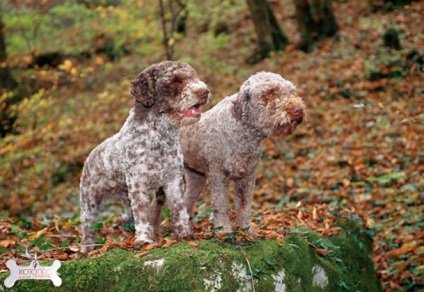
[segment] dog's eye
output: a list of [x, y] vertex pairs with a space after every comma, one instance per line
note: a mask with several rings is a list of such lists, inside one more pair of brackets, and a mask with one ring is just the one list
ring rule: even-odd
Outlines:
[[172, 79], [172, 83], [179, 83], [177, 84], [183, 83], [183, 79], [181, 77], [177, 76]]
[[279, 94], [275, 91], [271, 91], [266, 94], [266, 98], [269, 100], [271, 100], [275, 99], [278, 95]]

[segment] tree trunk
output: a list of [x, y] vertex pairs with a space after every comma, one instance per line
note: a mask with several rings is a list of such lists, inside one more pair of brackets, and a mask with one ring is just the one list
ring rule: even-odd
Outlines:
[[339, 28], [337, 21], [335, 17], [334, 12], [332, 5], [331, 0], [313, 0], [312, 3], [315, 13], [315, 25], [317, 34], [317, 38], [320, 40], [335, 35]]
[[307, 53], [312, 52], [314, 48], [313, 35], [315, 30], [315, 26], [307, 0], [295, 0], [295, 15], [298, 23], [298, 27], [301, 37], [300, 49]]
[[12, 91], [17, 88], [17, 83], [13, 77], [10, 70], [7, 60], [6, 44], [5, 39], [5, 27], [2, 18], [2, 10], [0, 6], [0, 109], [0, 138], [4, 137], [9, 133], [13, 133], [13, 126], [17, 118], [17, 113], [12, 107], [13, 104], [16, 103], [18, 98], [15, 95], [3, 97], [2, 96], [3, 91]]
[[397, 50], [401, 50], [402, 48], [401, 44], [400, 43], [398, 32], [393, 28], [390, 28], [384, 33], [383, 38], [384, 42], [384, 46], [387, 47]]
[[173, 43], [171, 43], [172, 35], [172, 30], [168, 33], [167, 25], [165, 15], [165, 7], [163, 1], [164, 0], [159, 0], [160, 8], [160, 15], [162, 23], [163, 41], [163, 42], [165, 49], [166, 59], [168, 60], [172, 60], [174, 51]]
[[310, 52], [314, 49], [313, 41], [318, 40], [322, 40], [328, 37], [335, 35], [339, 28], [334, 13], [331, 2], [330, 0], [306, 0], [294, 0], [296, 9], [296, 17], [298, 24], [298, 28], [302, 39], [300, 45], [301, 49], [306, 52]]
[[395, 10], [411, 4], [412, 2], [416, 2], [420, 0], [382, 0], [384, 1], [378, 0], [372, 0], [374, 1], [370, 1], [371, 11], [374, 13], [382, 9], [383, 13], [388, 13]]
[[253, 62], [256, 62], [267, 57], [271, 51], [284, 50], [288, 40], [284, 34], [279, 26], [276, 18], [272, 10], [267, 1], [259, 0], [247, 0], [247, 2], [251, 15], [254, 25], [257, 37], [257, 47], [255, 55]]
[[10, 69], [7, 62], [7, 56], [5, 38], [4, 29], [5, 27], [2, 18], [2, 12], [0, 7], [0, 94], [3, 89], [9, 90], [13, 90], [16, 86], [17, 84], [10, 71]]
[[[187, 0], [183, 1], [167, 0], [165, 4], [163, 0], [159, 0], [160, 18], [162, 23], [163, 43], [165, 48], [165, 52], [167, 60], [173, 60], [175, 52], [174, 47], [175, 42], [174, 33], [185, 33], [185, 23], [188, 16], [187, 5]], [[168, 18], [166, 9], [168, 10], [170, 15]]]

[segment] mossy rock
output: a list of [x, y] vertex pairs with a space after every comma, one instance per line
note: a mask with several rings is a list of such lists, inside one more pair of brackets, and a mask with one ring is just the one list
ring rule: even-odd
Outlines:
[[[372, 243], [366, 232], [354, 222], [349, 221], [338, 224], [343, 228], [337, 236], [324, 238], [314, 231], [306, 228], [293, 229], [283, 242], [272, 240], [259, 240], [250, 245], [236, 246], [208, 240], [198, 242], [200, 249], [193, 248], [185, 242], [181, 242], [169, 248], [152, 249], [145, 257], [133, 257], [137, 253], [116, 249], [108, 252], [102, 257], [62, 262], [62, 266], [59, 271], [63, 284], [59, 287], [54, 287], [51, 281], [17, 281], [12, 289], [16, 291], [190, 291], [252, 291], [253, 284], [256, 291], [381, 291], [381, 285], [375, 274], [373, 263], [371, 259]], [[4, 279], [9, 276], [8, 272], [0, 275], [1, 284], [0, 290], [10, 290], [3, 286]], [[41, 265], [51, 265], [47, 262]]]

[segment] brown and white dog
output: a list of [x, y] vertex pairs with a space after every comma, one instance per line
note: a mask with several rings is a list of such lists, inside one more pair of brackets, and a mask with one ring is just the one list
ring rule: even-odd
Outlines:
[[211, 198], [214, 226], [223, 228], [219, 233], [227, 233], [233, 230], [229, 217], [229, 205], [227, 191], [230, 180], [235, 181], [235, 200], [236, 228], [248, 228], [249, 234], [256, 234], [251, 225], [251, 204], [255, 182], [255, 171], [261, 157], [263, 140], [271, 135], [284, 137], [291, 135], [298, 125], [304, 120], [305, 106], [303, 100], [298, 96], [294, 85], [276, 73], [260, 72], [252, 76], [243, 83], [239, 92], [231, 96], [225, 98], [210, 110], [204, 113], [198, 123], [180, 129], [180, 140], [183, 151], [184, 157], [186, 188], [184, 198], [192, 224], [194, 224], [194, 208], [199, 195], [204, 188], [207, 180], [211, 193]]
[[102, 202], [106, 199], [111, 198], [120, 201], [127, 210], [121, 221], [127, 221], [134, 217], [136, 236], [134, 246], [137, 248], [144, 244], [154, 242], [158, 227], [149, 216], [149, 193], [157, 192], [167, 199], [172, 215], [174, 232], [177, 237], [189, 237], [192, 233], [187, 212], [183, 199], [183, 157], [178, 136], [178, 130], [180, 126], [193, 124], [200, 119], [201, 113], [199, 107], [208, 101], [209, 92], [205, 84], [198, 78], [194, 69], [185, 63], [166, 61], [151, 66], [142, 71], [131, 85], [130, 92], [135, 98], [135, 103], [125, 123], [118, 133], [104, 141], [91, 152], [84, 165], [80, 185], [82, 236], [82, 252], [93, 251], [95, 231], [90, 228], [97, 219]]

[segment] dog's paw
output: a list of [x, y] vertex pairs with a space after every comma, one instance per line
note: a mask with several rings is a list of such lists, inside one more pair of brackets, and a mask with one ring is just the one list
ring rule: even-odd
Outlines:
[[175, 237], [180, 238], [185, 238], [193, 235], [193, 230], [192, 226], [188, 223], [187, 224], [179, 225], [174, 225], [174, 231]]
[[215, 228], [213, 228], [213, 232], [218, 235], [223, 235], [228, 233], [232, 233], [233, 232], [233, 228], [230, 226], [219, 226]]
[[136, 239], [132, 244], [132, 248], [138, 250], [142, 248], [147, 245], [155, 243], [155, 241], [150, 239]]
[[81, 247], [80, 251], [83, 253], [88, 253], [94, 250], [95, 248], [95, 246], [93, 245], [81, 245]]
[[183, 240], [190, 241], [197, 240], [199, 239], [197, 235], [193, 234], [190, 234], [182, 236], [176, 235], [175, 234], [175, 239], [178, 240]]
[[240, 230], [241, 230], [248, 235], [252, 237], [259, 237], [259, 234], [254, 230], [252, 226], [245, 228], [240, 228]]

